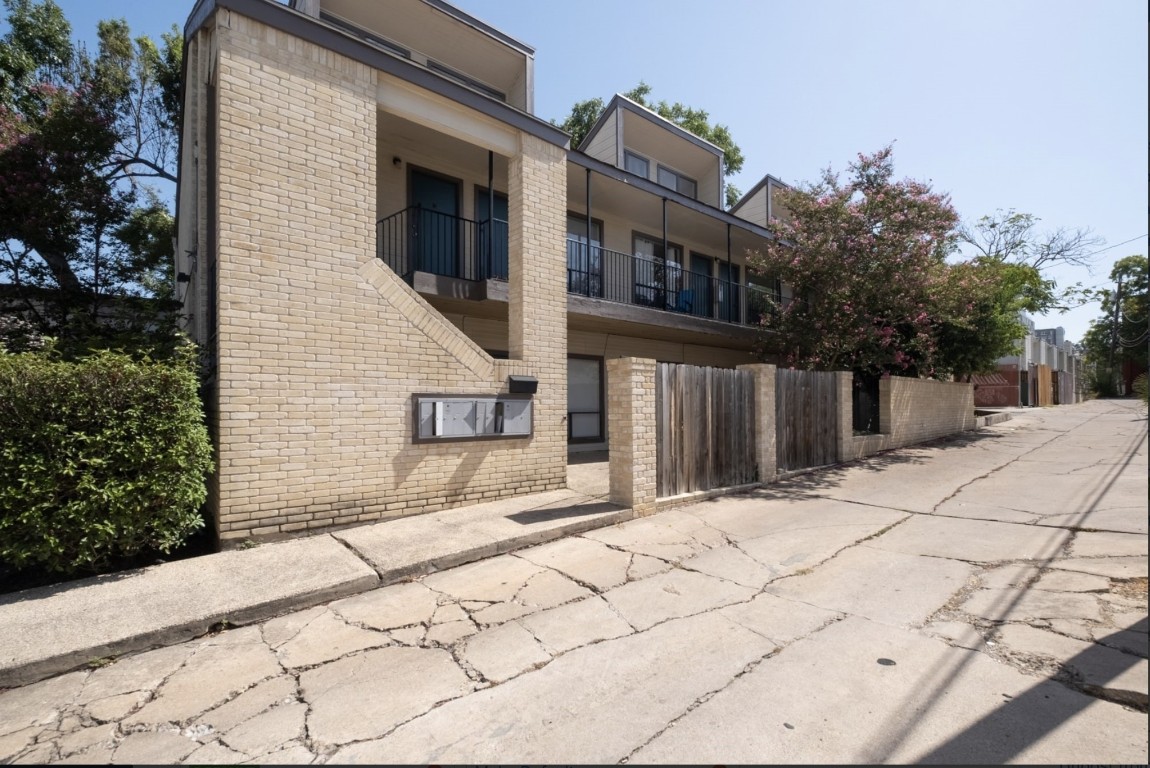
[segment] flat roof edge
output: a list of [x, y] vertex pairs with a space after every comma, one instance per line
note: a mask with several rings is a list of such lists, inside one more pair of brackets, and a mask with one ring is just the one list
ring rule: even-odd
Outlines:
[[311, 17], [271, 0], [199, 0], [189, 17], [184, 29], [185, 39], [196, 33], [218, 9], [230, 10], [287, 33], [434, 92], [555, 145], [569, 149], [570, 135], [561, 129], [533, 115], [497, 101], [445, 78], [419, 65], [372, 46]]
[[718, 208], [688, 197], [654, 182], [634, 175], [579, 151], [569, 149], [567, 153], [568, 161], [634, 187], [645, 192], [676, 203], [684, 207], [709, 216], [717, 220], [737, 227], [769, 240], [776, 240], [775, 236], [765, 228]]

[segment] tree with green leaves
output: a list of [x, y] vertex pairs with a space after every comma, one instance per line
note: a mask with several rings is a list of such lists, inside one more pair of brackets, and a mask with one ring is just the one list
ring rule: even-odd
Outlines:
[[976, 258], [1030, 267], [1043, 276], [1040, 283], [1031, 284], [1026, 299], [1034, 307], [1030, 311], [1042, 313], [1057, 309], [1070, 309], [1092, 300], [1093, 294], [1079, 283], [1059, 290], [1056, 282], [1044, 276], [1048, 268], [1058, 266], [1082, 267], [1090, 270], [1094, 262], [1093, 251], [1104, 242], [1089, 229], [1060, 227], [1050, 231], [1041, 231], [1039, 227], [1040, 217], [1011, 210], [999, 210], [972, 223], [963, 223], [958, 230], [959, 241], [973, 248]]
[[936, 373], [967, 381], [974, 374], [996, 370], [998, 358], [1016, 353], [1017, 345], [1028, 331], [1021, 321], [1022, 313], [1040, 311], [1046, 295], [1046, 282], [1035, 268], [1029, 265], [1003, 262], [988, 257], [977, 257], [970, 260], [947, 265], [934, 294], [934, 330], [937, 340]]
[[[1110, 273], [1110, 279], [1115, 285], [1114, 290], [1101, 292], [1101, 316], [1093, 320], [1082, 342], [1088, 365], [1093, 373], [1095, 388], [1103, 395], [1116, 394], [1116, 384], [1120, 378], [1125, 379], [1128, 387], [1139, 373], [1148, 372], [1148, 314], [1150, 307], [1147, 257], [1140, 255], [1133, 255], [1117, 260]], [[1117, 294], [1121, 283], [1121, 297]]]
[[[795, 298], [765, 312], [763, 350], [790, 367], [827, 370], [855, 370], [866, 374], [937, 375], [941, 363], [937, 330], [940, 312], [937, 302], [940, 286], [946, 286], [947, 258], [952, 249], [958, 217], [948, 198], [914, 179], [894, 180], [891, 146], [872, 154], [861, 154], [849, 167], [846, 182], [828, 168], [817, 183], [780, 191], [779, 201], [792, 215], [768, 224], [776, 238], [749, 259], [753, 270], [780, 279], [793, 288]], [[949, 305], [946, 310], [953, 317], [958, 310]]]
[[98, 24], [98, 50], [94, 55], [71, 41], [71, 27], [53, 0], [4, 0], [8, 29], [0, 39], [0, 284], [0, 310], [17, 313], [46, 334], [61, 337], [63, 348], [135, 342], [173, 324], [160, 318], [170, 310], [173, 220], [153, 183], [174, 183], [179, 111], [178, 94], [183, 41], [174, 27], [159, 46], [145, 36], [133, 40], [123, 19]]
[[[641, 81], [639, 85], [623, 94], [627, 98], [651, 110], [689, 132], [723, 149], [723, 174], [728, 175], [739, 172], [745, 162], [742, 151], [734, 141], [727, 127], [717, 123], [711, 124], [708, 111], [689, 107], [679, 102], [669, 103], [663, 99], [657, 102], [650, 99], [651, 86]], [[563, 123], [551, 122], [572, 135], [572, 146], [578, 148], [605, 109], [605, 102], [598, 97], [575, 103]], [[725, 190], [725, 203], [728, 208], [733, 206], [742, 195], [734, 185], [728, 183]]]

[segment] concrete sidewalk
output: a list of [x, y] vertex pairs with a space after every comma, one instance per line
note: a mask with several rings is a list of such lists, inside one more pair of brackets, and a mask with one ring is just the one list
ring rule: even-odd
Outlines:
[[329, 534], [230, 551], [0, 596], [0, 689], [22, 685], [122, 654], [185, 641], [221, 625], [248, 624], [392, 583], [630, 519], [633, 512], [576, 491], [560, 490], [347, 529]]

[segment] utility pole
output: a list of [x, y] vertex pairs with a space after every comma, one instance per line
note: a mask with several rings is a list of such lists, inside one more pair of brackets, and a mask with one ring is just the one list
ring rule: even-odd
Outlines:
[[1108, 369], [1116, 390], [1118, 377], [1115, 375], [1114, 360], [1117, 343], [1120, 312], [1122, 297], [1122, 274], [1117, 277], [1117, 289], [1115, 293], [1110, 347], [1108, 365]]

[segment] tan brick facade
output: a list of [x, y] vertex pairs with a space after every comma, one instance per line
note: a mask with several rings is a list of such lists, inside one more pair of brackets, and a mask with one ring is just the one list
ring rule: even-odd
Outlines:
[[[524, 133], [509, 166], [511, 221], [512, 361], [494, 361], [376, 258], [378, 73], [366, 66], [233, 13], [218, 13], [213, 32], [215, 40], [219, 125], [216, 192], [218, 196], [216, 429], [219, 452], [217, 519], [221, 540], [264, 537], [425, 512], [517, 494], [555, 489], [565, 485], [566, 341], [564, 250], [564, 151]], [[488, 393], [505, 391], [509, 372], [538, 376], [533, 438], [413, 445], [412, 393]], [[207, 197], [207, 178], [200, 172], [181, 193]], [[201, 270], [195, 288], [207, 297], [206, 270]], [[209, 236], [203, 230], [196, 236], [203, 254]], [[189, 93], [203, 92], [203, 83], [189, 82]]]

